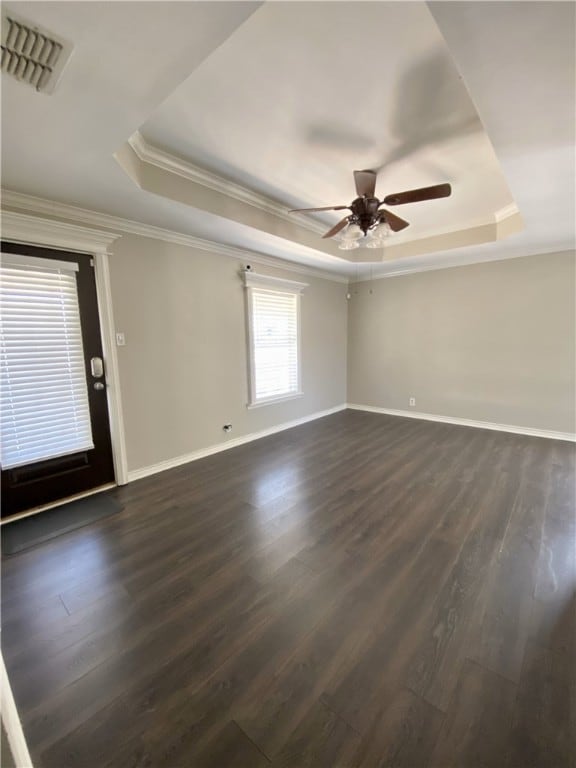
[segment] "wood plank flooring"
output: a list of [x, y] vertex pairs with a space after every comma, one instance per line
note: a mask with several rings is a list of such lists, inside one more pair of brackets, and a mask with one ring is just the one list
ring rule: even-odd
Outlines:
[[359, 412], [346, 411], [114, 490], [124, 512], [2, 562], [3, 652], [36, 768], [289, 768], [481, 768], [562, 768], [576, 765], [576, 677], [575, 448], [569, 443]]

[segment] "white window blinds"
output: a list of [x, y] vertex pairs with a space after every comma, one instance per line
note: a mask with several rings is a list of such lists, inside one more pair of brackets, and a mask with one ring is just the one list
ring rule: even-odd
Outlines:
[[245, 279], [249, 292], [249, 313], [251, 372], [251, 405], [258, 404], [300, 394], [299, 329], [299, 311], [300, 291], [303, 285], [290, 281], [276, 280], [256, 275], [251, 275]]
[[3, 253], [0, 268], [0, 389], [1, 444], [0, 463], [5, 469], [93, 448], [75, 271], [79, 268], [73, 263]]
[[297, 295], [263, 291], [253, 291], [253, 332], [255, 380], [255, 400], [260, 400], [298, 392], [298, 358]]

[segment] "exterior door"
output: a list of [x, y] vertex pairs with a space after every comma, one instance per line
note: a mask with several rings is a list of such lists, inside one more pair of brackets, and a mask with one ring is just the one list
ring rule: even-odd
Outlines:
[[2, 518], [115, 482], [101, 338], [94, 269], [89, 255], [3, 242], [0, 273], [0, 407], [2, 442], [0, 450], [2, 509]]

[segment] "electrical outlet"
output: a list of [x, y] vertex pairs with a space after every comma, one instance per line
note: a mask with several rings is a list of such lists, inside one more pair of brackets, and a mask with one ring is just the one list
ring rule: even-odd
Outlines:
[[415, 407], [416, 405], [416, 399], [413, 397], [412, 396], [409, 400], [409, 403], [410, 407]]
[[228, 423], [223, 425], [223, 430], [228, 433], [232, 431], [232, 424]]

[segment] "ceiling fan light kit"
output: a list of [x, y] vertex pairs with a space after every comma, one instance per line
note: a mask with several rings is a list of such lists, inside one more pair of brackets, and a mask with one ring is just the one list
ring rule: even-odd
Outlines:
[[359, 247], [365, 247], [374, 249], [384, 247], [386, 240], [393, 233], [387, 222], [382, 222], [377, 224], [365, 234], [358, 224], [350, 223], [347, 226], [335, 239], [339, 242], [338, 248], [341, 250], [352, 250]]
[[375, 197], [376, 172], [372, 170], [354, 171], [354, 175], [357, 197], [350, 205], [331, 206], [318, 208], [294, 209], [289, 212], [310, 212], [340, 210], [348, 209], [352, 212], [324, 234], [323, 239], [338, 236], [339, 243], [338, 248], [342, 250], [352, 250], [360, 247], [375, 248], [383, 247], [387, 238], [394, 232], [398, 232], [408, 227], [409, 223], [387, 210], [380, 208], [384, 205], [391, 206], [419, 202], [447, 197], [451, 195], [451, 185], [446, 183], [407, 191], [386, 196], [382, 201]]
[[352, 239], [348, 240], [342, 240], [337, 247], [341, 250], [352, 250], [356, 249], [360, 247], [360, 242], [357, 240]]
[[345, 240], [358, 240], [364, 236], [364, 234], [358, 225], [354, 223], [348, 223], [348, 225], [339, 237], [340, 239]]
[[386, 221], [375, 228], [375, 229], [367, 234], [363, 243], [362, 243], [365, 247], [373, 249], [384, 247], [388, 239], [393, 233]]

